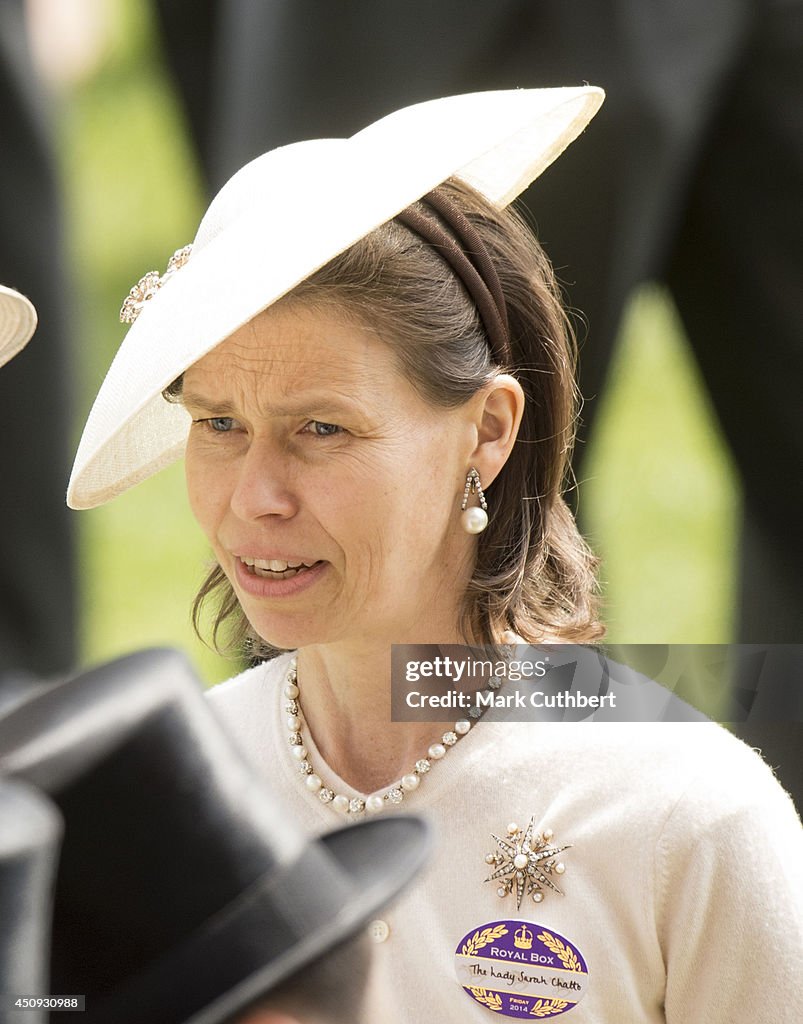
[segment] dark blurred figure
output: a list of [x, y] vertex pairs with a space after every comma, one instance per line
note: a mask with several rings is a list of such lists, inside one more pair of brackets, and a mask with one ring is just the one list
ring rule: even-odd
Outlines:
[[[87, 1002], [81, 1020], [89, 1024], [349, 1024], [360, 1018], [369, 961], [366, 927], [416, 876], [431, 849], [431, 831], [419, 817], [386, 815], [308, 839], [296, 828], [273, 793], [240, 758], [201, 693], [199, 682], [181, 656], [170, 650], [142, 651], [30, 693], [0, 723], [0, 1024], [43, 1024], [47, 1014], [15, 1007], [17, 997], [82, 995]], [[53, 1009], [48, 1018], [52, 1024], [74, 1011]]]
[[[803, 367], [800, 239], [803, 234], [803, 2], [799, 0], [587, 0], [467, 4], [459, 0], [325, 4], [304, 0], [157, 0], [167, 47], [211, 186], [215, 190], [245, 161], [276, 145], [314, 136], [344, 136], [403, 104], [454, 93], [496, 88], [599, 84], [609, 95], [601, 115], [561, 162], [560, 176], [548, 171], [525, 197], [541, 239], [590, 329], [580, 362], [586, 435], [591, 430], [625, 303], [635, 285], [647, 279], [662, 280], [671, 289], [741, 478], [745, 493], [741, 610], [736, 637], [746, 642], [795, 642], [803, 636], [803, 597], [799, 583], [803, 549], [799, 520], [803, 499], [803, 433], [799, 398]], [[582, 480], [582, 445], [575, 463]]]
[[45, 99], [31, 63], [21, 0], [4, 0], [0, 11], [0, 280], [27, 295], [37, 307], [40, 323], [35, 337], [25, 350], [0, 372], [0, 399], [3, 427], [0, 443], [0, 705], [25, 683], [28, 674], [48, 675], [67, 669], [74, 661], [75, 609], [73, 536], [64, 497], [69, 466], [69, 440], [66, 318], [59, 199]]

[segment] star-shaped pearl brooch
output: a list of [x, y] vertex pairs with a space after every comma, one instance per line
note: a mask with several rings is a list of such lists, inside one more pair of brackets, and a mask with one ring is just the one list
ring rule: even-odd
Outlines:
[[566, 867], [557, 857], [565, 850], [573, 844], [553, 845], [553, 833], [550, 828], [536, 834], [533, 828], [534, 819], [532, 817], [525, 831], [515, 823], [508, 824], [506, 838], [492, 834], [498, 849], [487, 854], [484, 862], [495, 869], [485, 882], [498, 882], [497, 895], [501, 898], [515, 892], [517, 910], [519, 910], [524, 896], [529, 895], [535, 903], [541, 903], [547, 890], [563, 895], [562, 890], [551, 880], [553, 875], [562, 876]]

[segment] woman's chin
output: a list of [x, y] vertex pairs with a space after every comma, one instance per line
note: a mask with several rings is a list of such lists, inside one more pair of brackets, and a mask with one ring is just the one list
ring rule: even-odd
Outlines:
[[263, 642], [271, 647], [281, 650], [296, 650], [314, 644], [321, 644], [333, 640], [331, 629], [326, 629], [322, 623], [316, 623], [309, 617], [303, 622], [276, 621], [278, 617], [272, 617], [268, 620], [263, 616], [256, 619], [249, 619], [252, 629]]

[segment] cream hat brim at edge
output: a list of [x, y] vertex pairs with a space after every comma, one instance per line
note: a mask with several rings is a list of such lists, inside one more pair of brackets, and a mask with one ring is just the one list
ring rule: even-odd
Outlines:
[[34, 306], [25, 296], [10, 288], [0, 285], [0, 368], [16, 355], [28, 342], [36, 329], [37, 321], [37, 314]]
[[263, 154], [238, 171], [216, 195], [200, 224], [188, 262], [147, 302], [123, 341], [96, 398], [81, 439], [67, 493], [68, 504], [77, 510], [103, 504], [182, 456], [191, 420], [181, 405], [166, 402], [161, 392], [192, 364], [330, 260], [448, 178], [459, 177], [501, 208], [517, 197], [584, 129], [605, 99], [601, 88], [585, 87], [484, 92], [427, 101], [390, 114], [350, 138], [302, 141]]

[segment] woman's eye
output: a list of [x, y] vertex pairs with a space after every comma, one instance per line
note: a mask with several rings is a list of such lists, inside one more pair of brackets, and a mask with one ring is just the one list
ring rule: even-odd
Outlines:
[[224, 433], [229, 432], [235, 429], [239, 426], [239, 422], [232, 417], [210, 417], [196, 422], [201, 422], [207, 425], [210, 430], [217, 433]]
[[304, 431], [309, 432], [321, 437], [336, 435], [342, 432], [343, 428], [337, 425], [320, 421], [311, 421], [304, 426]]

